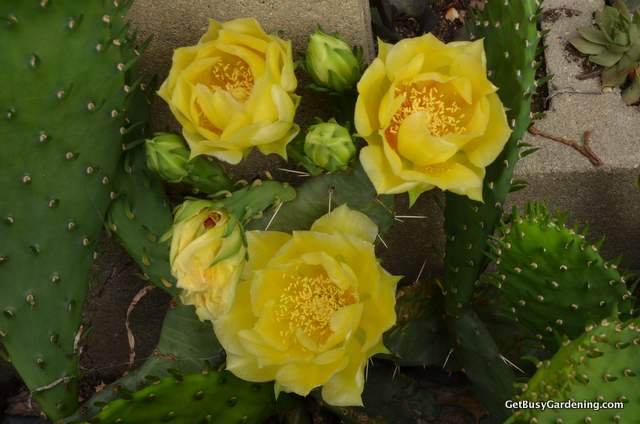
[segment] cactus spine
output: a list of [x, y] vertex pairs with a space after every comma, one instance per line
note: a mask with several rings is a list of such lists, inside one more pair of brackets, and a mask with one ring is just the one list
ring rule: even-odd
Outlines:
[[33, 1], [9, 0], [0, 3], [0, 15], [5, 23], [0, 27], [0, 66], [6, 79], [0, 94], [0, 143], [3, 153], [0, 157], [0, 186], [3, 192], [0, 210], [0, 338], [16, 368], [46, 413], [55, 420], [76, 410], [77, 334], [87, 287], [87, 277], [105, 213], [112, 199], [110, 184], [120, 155], [120, 139], [130, 129], [125, 113], [129, 108], [129, 96], [139, 88], [139, 82], [130, 81], [129, 72], [137, 61], [122, 18], [130, 2]]

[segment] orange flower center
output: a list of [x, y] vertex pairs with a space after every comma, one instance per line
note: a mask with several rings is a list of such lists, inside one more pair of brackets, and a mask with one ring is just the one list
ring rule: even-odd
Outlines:
[[406, 118], [417, 112], [426, 112], [427, 120], [427, 127], [432, 135], [439, 137], [451, 134], [459, 134], [465, 131], [464, 124], [465, 114], [457, 94], [442, 84], [430, 81], [398, 86], [395, 92], [396, 97], [405, 96], [404, 100], [392, 118], [390, 124], [385, 132], [386, 139], [394, 149], [397, 145], [399, 129]]
[[234, 98], [240, 102], [244, 102], [249, 98], [254, 85], [254, 80], [253, 75], [249, 66], [246, 62], [238, 58], [231, 58], [217, 61], [211, 70], [212, 80], [212, 87], [224, 90], [231, 94]]
[[217, 224], [222, 218], [222, 215], [218, 212], [213, 212], [208, 215], [203, 224], [205, 228], [205, 229], [209, 229], [214, 228]]
[[321, 343], [325, 342], [332, 332], [330, 328], [330, 320], [333, 313], [346, 306], [357, 302], [351, 290], [342, 290], [324, 275], [310, 277], [297, 274], [292, 275], [286, 274], [282, 276], [290, 281], [279, 298], [276, 313], [276, 318], [279, 323], [283, 324], [283, 328], [280, 332], [281, 337], [286, 340], [294, 336], [299, 329], [307, 336], [317, 342]]

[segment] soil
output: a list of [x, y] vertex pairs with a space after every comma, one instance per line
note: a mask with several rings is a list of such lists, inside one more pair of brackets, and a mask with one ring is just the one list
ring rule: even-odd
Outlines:
[[556, 8], [546, 10], [542, 14], [542, 21], [546, 23], [555, 23], [559, 19], [563, 17], [571, 17], [580, 15], [582, 13], [581, 11], [564, 7]]

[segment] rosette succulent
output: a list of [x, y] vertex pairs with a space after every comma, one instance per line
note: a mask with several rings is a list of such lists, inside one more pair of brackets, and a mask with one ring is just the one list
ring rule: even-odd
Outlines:
[[640, 99], [640, 82], [636, 76], [640, 60], [640, 15], [637, 11], [633, 16], [624, 2], [618, 0], [611, 6], [607, 6], [595, 16], [596, 25], [580, 28], [578, 30], [579, 35], [571, 39], [570, 43], [583, 54], [589, 55], [589, 61], [605, 68], [602, 73], [602, 84], [606, 87], [616, 87], [624, 85], [630, 77], [632, 84], [623, 91], [623, 98], [629, 104], [634, 103]]
[[314, 388], [322, 386], [322, 398], [331, 405], [362, 405], [361, 395], [364, 387], [364, 370], [369, 358], [377, 353], [386, 352], [382, 339], [382, 334], [395, 323], [395, 292], [399, 277], [393, 276], [383, 269], [376, 258], [373, 243], [378, 235], [378, 227], [365, 215], [344, 205], [316, 220], [309, 231], [295, 231], [291, 234], [272, 231], [252, 231], [247, 233], [249, 260], [230, 310], [214, 322], [215, 333], [227, 354], [227, 369], [242, 379], [255, 382], [275, 381], [276, 391], [292, 392], [305, 396]]
[[300, 98], [294, 94], [297, 85], [290, 41], [285, 41], [274, 35], [267, 35], [255, 19], [238, 19], [222, 23], [211, 19], [209, 29], [197, 45], [175, 49], [171, 71], [158, 93], [169, 105], [174, 115], [183, 127], [183, 134], [191, 149], [193, 156], [206, 154], [232, 164], [238, 164], [247, 152], [256, 146], [263, 154], [277, 153], [286, 158], [286, 145], [299, 133], [299, 128], [293, 121]]
[[304, 64], [306, 70], [316, 85], [324, 89], [335, 92], [343, 92], [354, 88], [362, 73], [362, 59], [361, 51], [352, 49], [350, 45], [338, 36], [326, 34], [322, 30], [318, 29], [310, 36]]
[[351, 135], [346, 127], [339, 125], [334, 119], [328, 122], [320, 123], [310, 127], [305, 138], [304, 149], [305, 155], [317, 166], [330, 172], [346, 169], [354, 156], [356, 151]]
[[234, 216], [217, 207], [215, 203], [205, 200], [187, 200], [176, 211], [172, 235], [170, 258], [172, 273], [177, 278], [177, 286], [183, 290], [181, 300], [188, 305], [194, 305], [199, 318], [203, 320], [213, 320], [227, 311], [233, 301], [237, 283], [240, 278], [245, 262], [246, 256], [242, 227]]
[[408, 192], [412, 203], [424, 192], [435, 187], [481, 201], [485, 170], [500, 154], [511, 134], [503, 105], [497, 94], [498, 88], [488, 81], [483, 41], [443, 43], [430, 33], [417, 38], [405, 39], [393, 46], [380, 41], [378, 56], [365, 72], [358, 85], [359, 96], [355, 112], [355, 124], [359, 135], [366, 139], [368, 145], [362, 149], [360, 157], [363, 166], [379, 194], [393, 194]]

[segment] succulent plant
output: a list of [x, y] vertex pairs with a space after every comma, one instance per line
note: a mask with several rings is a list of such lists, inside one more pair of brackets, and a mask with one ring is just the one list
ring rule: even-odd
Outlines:
[[172, 226], [172, 210], [159, 177], [147, 167], [144, 145], [140, 145], [125, 153], [121, 161], [120, 167], [114, 179], [114, 187], [117, 193], [117, 198], [110, 207], [106, 224], [108, 230], [115, 235], [123, 246], [140, 267], [141, 276], [172, 295], [178, 294], [175, 280], [170, 271], [169, 258], [169, 243], [160, 239]]
[[492, 250], [498, 269], [491, 277], [507, 301], [506, 312], [528, 329], [549, 347], [557, 348], [565, 335], [572, 339], [581, 335], [585, 328], [617, 313], [626, 313], [630, 311], [633, 299], [627, 288], [624, 277], [618, 270], [616, 261], [607, 262], [600, 256], [599, 245], [591, 244], [586, 237], [586, 231], [581, 233], [566, 226], [564, 215], [551, 215], [543, 204], [529, 203], [522, 217], [515, 208], [506, 225], [500, 228], [498, 237], [493, 241]]
[[0, 2], [0, 15], [4, 19], [0, 29], [0, 65], [5, 79], [0, 95], [1, 106], [0, 137], [3, 153], [0, 158], [0, 185], [2, 189], [0, 239], [0, 338], [13, 364], [46, 414], [54, 421], [74, 411], [77, 405], [77, 361], [82, 309], [88, 287], [87, 279], [106, 212], [114, 194], [111, 185], [121, 153], [121, 138], [141, 125], [128, 116], [137, 108], [130, 103], [142, 85], [130, 75], [141, 53], [133, 48], [123, 17], [131, 2], [57, 0], [28, 1], [8, 0]]
[[[468, 198], [450, 193], [446, 193], [445, 230], [447, 238], [445, 262], [445, 276], [443, 283], [447, 314], [453, 318], [449, 326], [461, 344], [455, 347], [463, 365], [470, 373], [478, 395], [488, 409], [492, 411], [492, 420], [500, 419], [508, 413], [503, 403], [513, 395], [510, 386], [514, 377], [511, 369], [497, 355], [498, 349], [482, 322], [471, 309], [476, 287], [488, 263], [486, 255], [489, 237], [493, 234], [503, 212], [502, 206], [512, 187], [512, 179], [515, 166], [520, 157], [528, 153], [522, 150], [521, 140], [531, 123], [531, 99], [541, 81], [536, 81], [538, 45], [541, 35], [538, 31], [537, 24], [541, 3], [537, 0], [488, 0], [482, 10], [467, 18], [471, 38], [485, 38], [487, 65], [491, 81], [500, 88], [498, 93], [508, 111], [507, 116], [513, 131], [510, 139], [499, 157], [487, 168], [484, 182], [483, 203], [473, 201]], [[474, 361], [474, 351], [484, 360]], [[486, 369], [481, 368], [490, 363]]]
[[179, 424], [210, 423], [228, 424], [243, 423], [262, 424], [266, 418], [276, 413], [276, 403], [272, 384], [258, 384], [245, 382], [225, 371], [221, 372], [206, 369], [202, 372], [184, 375], [174, 371], [171, 376], [160, 379], [150, 379], [150, 385], [136, 392], [122, 391], [120, 397], [103, 406], [101, 412], [89, 420], [88, 424], [110, 424], [123, 423], [138, 424], [168, 422]]
[[[637, 388], [640, 363], [640, 319], [623, 322], [613, 319], [605, 319], [597, 325], [588, 326], [585, 333], [574, 341], [567, 341], [551, 360], [538, 362], [538, 371], [527, 383], [522, 386], [523, 392], [515, 398], [515, 402], [522, 402], [523, 407], [507, 420], [505, 424], [516, 424], [534, 423], [545, 424], [568, 423], [617, 423], [636, 422], [640, 413]], [[539, 406], [524, 407], [524, 402], [563, 402], [566, 401], [611, 402], [622, 402], [625, 407], [596, 409], [592, 408], [557, 409], [550, 404], [544, 409]]]
[[578, 51], [589, 56], [589, 61], [603, 67], [602, 78], [602, 84], [606, 87], [616, 87], [623, 86], [630, 78], [631, 84], [623, 90], [623, 98], [627, 104], [631, 104], [640, 100], [640, 81], [637, 77], [637, 69], [640, 65], [640, 13], [638, 12], [632, 15], [625, 3], [621, 0], [616, 0], [613, 6], [605, 6], [603, 10], [596, 14], [596, 24], [578, 29], [579, 36], [573, 38], [569, 41]]

